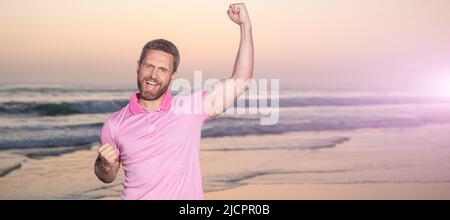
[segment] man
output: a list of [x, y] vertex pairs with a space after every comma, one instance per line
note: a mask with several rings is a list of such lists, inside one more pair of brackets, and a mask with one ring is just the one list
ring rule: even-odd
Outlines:
[[230, 78], [219, 81], [205, 91], [197, 91], [188, 96], [173, 99], [172, 95], [168, 89], [177, 72], [180, 59], [177, 48], [171, 42], [161, 39], [151, 41], [144, 46], [139, 60], [137, 64], [137, 81], [139, 92], [132, 95], [128, 104], [119, 111], [112, 114], [105, 123], [101, 132], [101, 140], [102, 144], [98, 150], [98, 156], [95, 162], [94, 171], [97, 177], [105, 183], [113, 182], [122, 163], [125, 174], [123, 199], [203, 199], [203, 194], [201, 172], [199, 162], [199, 149], [201, 134], [201, 128], [205, 120], [215, 117], [222, 113], [242, 94], [247, 90], [252, 77], [253, 67], [253, 55], [252, 26], [244, 3], [231, 4], [227, 12], [230, 19], [240, 26], [241, 35], [239, 49], [235, 62], [233, 72]]

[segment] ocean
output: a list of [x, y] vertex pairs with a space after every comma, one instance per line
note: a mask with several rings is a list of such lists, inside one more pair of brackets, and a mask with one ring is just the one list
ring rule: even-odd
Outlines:
[[[434, 123], [450, 123], [450, 97], [439, 96], [428, 93], [421, 93], [378, 90], [361, 91], [332, 89], [312, 90], [300, 89], [280, 91], [279, 104], [279, 118], [278, 123], [271, 125], [261, 125], [260, 120], [263, 115], [227, 114], [206, 123], [201, 136], [205, 138], [211, 137], [276, 134], [292, 131], [310, 131], [341, 130], [365, 128], [418, 126]], [[50, 85], [46, 86], [38, 85], [0, 85], [0, 150], [13, 149], [22, 149], [25, 154], [28, 148], [44, 148], [45, 154], [52, 155], [64, 152], [60, 149], [54, 152], [50, 149], [57, 147], [81, 148], [95, 144], [99, 139], [99, 130], [110, 113], [117, 111], [127, 104], [130, 95], [136, 88], [92, 87], [83, 87]]]
[[[343, 143], [351, 141], [352, 137], [348, 135], [331, 135], [321, 138], [314, 138], [314, 132], [322, 133], [327, 132], [348, 132], [371, 129], [395, 129], [389, 132], [405, 133], [401, 128], [415, 128], [432, 125], [450, 125], [450, 97], [429, 92], [423, 92], [410, 90], [353, 88], [334, 88], [307, 86], [299, 88], [284, 88], [279, 93], [279, 121], [272, 125], [261, 125], [261, 115], [237, 114], [225, 114], [213, 120], [207, 121], [203, 127], [202, 138], [207, 144], [200, 149], [204, 154], [213, 155], [235, 152], [241, 154], [259, 152], [263, 154], [279, 149], [284, 152], [322, 149], [331, 148]], [[130, 94], [137, 89], [133, 87], [52, 85], [20, 85], [2, 84], [0, 88], [0, 153], [20, 155], [24, 158], [40, 160], [51, 157], [57, 157], [81, 150], [88, 150], [98, 145], [101, 126], [111, 113], [117, 111], [127, 104]], [[221, 174], [208, 169], [204, 170], [205, 191], [215, 191], [238, 186], [242, 180], [260, 176], [273, 176], [297, 172], [287, 168], [298, 166], [293, 164], [275, 165], [282, 167], [276, 169], [272, 167], [253, 169], [236, 169], [234, 174], [230, 170]], [[4, 158], [0, 168], [0, 176], [4, 177], [21, 167], [20, 161]], [[228, 140], [250, 140], [231, 144]], [[304, 133], [307, 138], [300, 140], [296, 137]], [[213, 144], [220, 139], [228, 144]], [[445, 140], [450, 140], [444, 135], [440, 135]], [[285, 138], [277, 140], [277, 136]], [[420, 143], [422, 138], [414, 143]], [[278, 181], [284, 178], [274, 178]], [[91, 198], [81, 196], [76, 198]]]

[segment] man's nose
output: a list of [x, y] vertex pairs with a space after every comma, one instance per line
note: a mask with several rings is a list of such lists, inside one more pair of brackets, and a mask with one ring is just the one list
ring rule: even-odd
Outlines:
[[156, 78], [157, 70], [157, 68], [152, 68], [152, 69], [149, 74], [150, 77], [152, 78]]

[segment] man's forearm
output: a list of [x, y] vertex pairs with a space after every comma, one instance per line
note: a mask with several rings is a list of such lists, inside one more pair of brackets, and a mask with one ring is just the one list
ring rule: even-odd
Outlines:
[[235, 62], [233, 72], [232, 79], [238, 79], [247, 80], [252, 78], [253, 70], [254, 54], [252, 34], [252, 29], [251, 24], [240, 24], [240, 33], [241, 33], [239, 49]]
[[250, 88], [251, 84], [251, 80], [253, 73], [253, 67], [254, 57], [251, 21], [244, 3], [230, 4], [227, 12], [229, 19], [240, 26], [240, 40], [239, 49], [235, 61], [233, 69], [232, 76], [229, 78], [221, 80], [209, 88], [205, 96], [204, 106], [209, 117], [214, 117], [222, 113], [237, 100], [237, 98]]
[[116, 175], [119, 169], [120, 165], [120, 163], [117, 163], [111, 167], [105, 167], [99, 158], [97, 158], [97, 159], [95, 162], [94, 171], [97, 177], [102, 181], [106, 183], [110, 183], [114, 181], [116, 177]]

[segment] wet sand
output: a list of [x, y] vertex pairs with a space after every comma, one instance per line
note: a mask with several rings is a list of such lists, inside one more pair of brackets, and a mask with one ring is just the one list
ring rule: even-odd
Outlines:
[[[294, 132], [275, 135], [207, 138], [202, 141], [201, 163], [204, 183], [205, 199], [450, 199], [450, 149], [450, 124], [437, 124], [420, 127], [402, 128], [367, 129], [326, 132]], [[122, 188], [123, 170], [112, 184], [105, 184], [99, 181], [93, 173], [93, 165], [96, 155], [96, 145], [91, 148], [57, 156], [53, 156], [34, 159], [18, 155], [11, 151], [0, 151], [0, 169], [8, 171], [0, 180], [0, 199], [119, 199]]]

